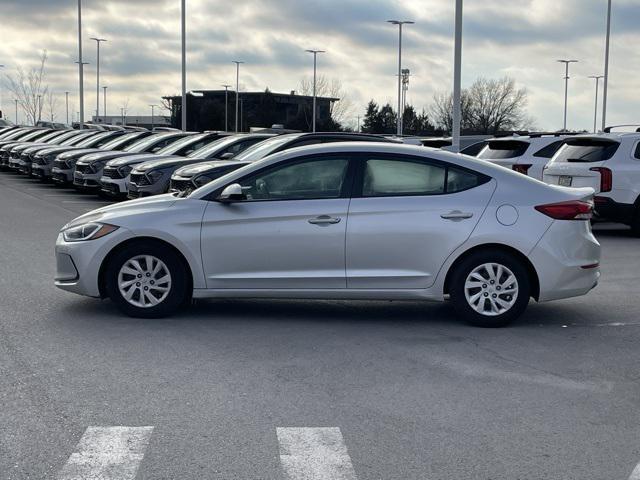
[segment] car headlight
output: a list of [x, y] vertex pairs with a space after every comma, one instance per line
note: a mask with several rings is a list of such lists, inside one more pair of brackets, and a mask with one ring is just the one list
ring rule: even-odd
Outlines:
[[207, 175], [201, 175], [193, 179], [193, 184], [198, 187], [200, 187], [214, 180], [214, 179]]
[[96, 239], [107, 235], [118, 229], [118, 226], [96, 222], [87, 223], [63, 229], [62, 233], [65, 241], [70, 242], [76, 242]]
[[163, 174], [163, 172], [159, 170], [154, 170], [156, 171], [151, 171], [146, 174], [146, 175], [152, 185], [162, 178]]
[[132, 166], [126, 165], [119, 168], [118, 169], [119, 174], [123, 177], [126, 177], [131, 172], [132, 168]]

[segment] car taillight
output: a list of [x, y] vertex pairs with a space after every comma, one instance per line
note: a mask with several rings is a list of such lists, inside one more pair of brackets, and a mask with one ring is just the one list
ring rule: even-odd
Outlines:
[[516, 164], [512, 166], [513, 170], [519, 173], [527, 175], [529, 170], [532, 165], [530, 164]]
[[554, 219], [563, 220], [587, 220], [592, 218], [593, 212], [593, 202], [575, 200], [573, 201], [569, 201], [543, 205], [537, 206], [534, 208], [538, 211]]
[[600, 192], [608, 192], [612, 190], [612, 172], [610, 169], [603, 167], [594, 167], [589, 170], [601, 173], [600, 174]]

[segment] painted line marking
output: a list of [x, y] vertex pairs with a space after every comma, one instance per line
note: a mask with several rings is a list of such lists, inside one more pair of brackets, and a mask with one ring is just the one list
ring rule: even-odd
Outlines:
[[628, 480], [640, 480], [640, 462], [635, 468], [631, 474]]
[[83, 204], [85, 205], [93, 203], [98, 204], [110, 204], [114, 203], [110, 201], [90, 200], [71, 200], [67, 201], [62, 201], [62, 203], [69, 204]]
[[110, 427], [103, 427], [89, 426], [85, 431], [76, 448], [58, 475], [57, 480], [134, 480], [154, 427], [126, 427], [122, 426]]
[[280, 459], [286, 480], [358, 480], [340, 430], [336, 427], [306, 428], [287, 428], [277, 427], [277, 433]]

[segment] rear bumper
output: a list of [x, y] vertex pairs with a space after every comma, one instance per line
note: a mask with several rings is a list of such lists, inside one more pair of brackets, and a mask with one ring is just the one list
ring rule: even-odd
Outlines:
[[539, 301], [547, 301], [578, 296], [586, 294], [597, 285], [600, 275], [600, 269], [599, 265], [601, 253], [600, 245], [593, 235], [588, 221], [571, 221], [555, 220], [529, 255], [531, 261], [536, 269], [539, 278], [540, 290]]
[[595, 216], [596, 220], [607, 220], [627, 224], [631, 223], [635, 212], [635, 208], [633, 204], [620, 203], [615, 201], [610, 197], [596, 196], [595, 199]]

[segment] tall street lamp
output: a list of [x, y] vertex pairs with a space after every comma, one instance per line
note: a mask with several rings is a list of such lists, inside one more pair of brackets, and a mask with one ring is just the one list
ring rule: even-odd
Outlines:
[[569, 63], [578, 63], [578, 60], [564, 60], [556, 60], [560, 63], [565, 63], [565, 82], [564, 105], [564, 114], [563, 127], [563, 131], [567, 131], [567, 116], [568, 94], [568, 83], [569, 77]]
[[15, 124], [18, 125], [18, 99], [14, 99], [15, 105]]
[[[1, 91], [0, 94], [0, 114], [4, 113], [2, 111], [2, 102]], [[4, 64], [0, 64], [0, 68], [4, 68], [5, 66]], [[6, 118], [6, 115], [3, 116]]]
[[42, 104], [42, 95], [37, 95], [37, 120], [38, 122], [41, 120]]
[[186, 0], [181, 0], [181, 33], [182, 77], [182, 85], [181, 116], [181, 121], [182, 131], [186, 131], [187, 127], [187, 107], [186, 84]]
[[401, 76], [402, 64], [402, 28], [404, 24], [413, 24], [416, 22], [407, 20], [403, 21], [399, 20], [388, 20], [387, 22], [398, 26], [399, 37], [398, 48], [398, 84], [397, 88], [398, 104], [397, 127], [397, 134], [399, 137], [402, 133], [401, 111], [401, 96], [402, 80]]
[[239, 108], [239, 70], [240, 64], [241, 64], [245, 63], [242, 61], [233, 61], [231, 62], [236, 64], [236, 92], [235, 115], [235, 131], [236, 133], [240, 130], [238, 130]]
[[154, 108], [159, 106], [155, 104], [151, 104], [149, 105], [151, 108], [151, 130], [153, 130], [154, 126]]
[[455, 15], [454, 55], [453, 104], [452, 133], [452, 149], [455, 153], [460, 151], [461, 107], [461, 81], [462, 37], [463, 15], [463, 0], [456, 0]]
[[79, 121], [79, 128], [82, 130], [84, 127], [84, 99], [83, 78], [83, 74], [84, 64], [82, 56], [82, 31], [81, 0], [78, 0], [78, 58], [79, 72], [79, 100], [80, 104]]
[[69, 125], [69, 101], [68, 103], [69, 97], [69, 91], [65, 91], [65, 100], [66, 118], [66, 125]]
[[96, 41], [97, 47], [97, 51], [96, 64], [97, 68], [96, 87], [96, 121], [99, 121], [99, 117], [100, 89], [100, 42], [105, 42], [108, 40], [101, 38], [95, 37], [91, 37], [91, 41], [92, 40]]
[[594, 124], [593, 129], [595, 134], [596, 132], [597, 134], [597, 123], [598, 101], [598, 97], [599, 83], [600, 79], [604, 78], [604, 76], [602, 75], [592, 75], [594, 76], [590, 76], [587, 78], [595, 79], [595, 87], [596, 85], [595, 91]]
[[612, 0], [608, 0], [607, 14], [606, 29], [605, 52], [604, 78], [603, 87], [603, 102], [602, 125], [602, 130], [604, 131], [606, 124], [607, 105], [608, 93], [609, 65], [610, 38], [611, 24], [611, 16]]
[[107, 114], [107, 86], [103, 86], [103, 109], [104, 115], [106, 118]]
[[326, 52], [322, 50], [318, 50], [308, 49], [305, 51], [313, 54], [313, 95], [312, 118], [312, 132], [316, 132], [316, 120], [317, 116], [316, 112], [317, 86], [317, 54]]
[[228, 88], [232, 85], [225, 84], [221, 85], [225, 88], [225, 115], [224, 132], [228, 131]]

